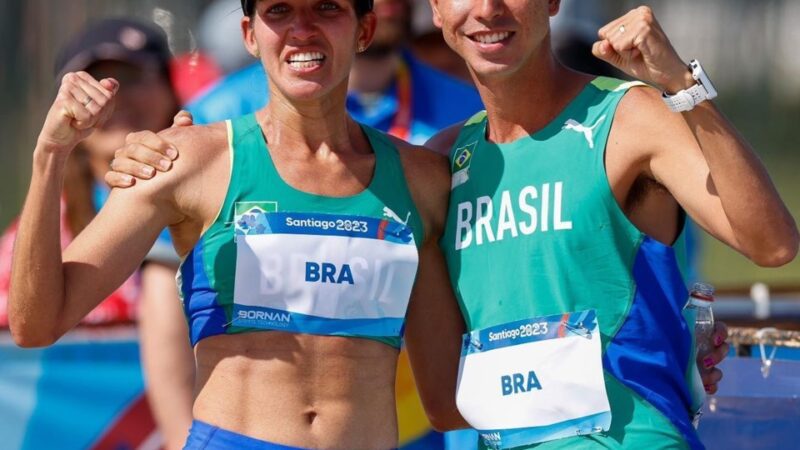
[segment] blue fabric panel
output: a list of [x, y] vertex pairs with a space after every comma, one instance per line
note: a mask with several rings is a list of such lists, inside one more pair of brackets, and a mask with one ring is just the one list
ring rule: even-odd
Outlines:
[[633, 269], [636, 291], [628, 317], [609, 345], [604, 356], [604, 367], [623, 384], [637, 393], [668, 418], [682, 435], [692, 449], [703, 449], [690, 418], [691, 399], [685, 376], [691, 357], [692, 340], [689, 328], [683, 317], [682, 312], [688, 293], [681, 276], [673, 249], [646, 236], [637, 254]]
[[182, 293], [184, 301], [185, 314], [189, 321], [190, 337], [193, 346], [200, 340], [206, 337], [225, 333], [227, 320], [225, 312], [218, 304], [216, 290], [212, 287], [204, 268], [203, 258], [204, 242], [202, 238], [195, 247], [187, 256], [181, 267]]
[[223, 429], [197, 420], [193, 420], [190, 432], [183, 450], [227, 450], [231, 449], [246, 450], [306, 450], [302, 448], [277, 444], [253, 438]]
[[[444, 450], [444, 434], [431, 430], [422, 436], [404, 444], [399, 447], [400, 450]], [[469, 450], [467, 449], [460, 449], [463, 450]]]
[[300, 447], [290, 446], [274, 443], [253, 438], [217, 427], [194, 419], [184, 450], [229, 450], [233, 449], [242, 450], [310, 450]]

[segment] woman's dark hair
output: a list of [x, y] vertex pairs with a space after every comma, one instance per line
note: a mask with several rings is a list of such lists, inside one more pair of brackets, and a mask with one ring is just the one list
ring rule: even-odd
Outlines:
[[[355, 4], [355, 10], [357, 17], [361, 17], [373, 9], [373, 0], [354, 0]], [[252, 17], [254, 13], [257, 0], [241, 0], [243, 14], [247, 16]]]

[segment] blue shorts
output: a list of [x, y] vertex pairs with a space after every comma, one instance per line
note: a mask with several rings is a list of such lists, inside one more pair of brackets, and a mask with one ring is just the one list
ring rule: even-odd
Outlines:
[[282, 445], [269, 442], [249, 437], [217, 427], [201, 421], [193, 420], [190, 432], [183, 450], [229, 450], [233, 449], [242, 450], [309, 450], [304, 448]]

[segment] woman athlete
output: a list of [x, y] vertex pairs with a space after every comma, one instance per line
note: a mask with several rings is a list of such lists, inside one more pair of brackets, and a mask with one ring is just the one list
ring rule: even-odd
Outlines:
[[9, 316], [13, 336], [20, 346], [48, 346], [76, 324], [138, 267], [161, 229], [169, 225], [177, 251], [185, 257], [178, 276], [197, 363], [193, 425], [186, 448], [298, 448], [385, 449], [397, 446], [394, 381], [397, 352], [404, 327], [412, 361], [415, 365], [423, 399], [439, 428], [462, 423], [453, 401], [462, 324], [437, 244], [444, 222], [449, 184], [447, 160], [355, 123], [345, 111], [348, 74], [356, 51], [364, 51], [374, 34], [375, 18], [368, 0], [265, 0], [246, 3], [242, 27], [246, 48], [261, 59], [268, 75], [271, 102], [256, 114], [208, 126], [171, 128], [160, 135], [179, 147], [193, 149], [174, 161], [173, 169], [131, 189], [114, 190], [100, 213], [62, 254], [58, 238], [59, 198], [66, 159], [75, 146], [111, 115], [119, 83], [111, 78], [96, 80], [84, 72], [66, 74], [33, 152], [33, 172], [14, 254]]

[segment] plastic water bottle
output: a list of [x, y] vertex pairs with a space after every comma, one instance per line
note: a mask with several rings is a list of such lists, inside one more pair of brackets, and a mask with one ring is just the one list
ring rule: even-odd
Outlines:
[[712, 342], [712, 338], [714, 330], [714, 320], [712, 306], [714, 299], [714, 288], [710, 284], [702, 283], [695, 283], [692, 288], [688, 301], [684, 308], [686, 310], [693, 310], [695, 331], [694, 333], [696, 345], [696, 354], [701, 361], [713, 351], [714, 347]]
[[[683, 314], [688, 324], [694, 323], [695, 352], [692, 361], [701, 361], [714, 350], [712, 339], [714, 328], [714, 321], [712, 309], [714, 289], [711, 285], [703, 283], [695, 283], [690, 292], [689, 298], [683, 310]], [[705, 390], [697, 364], [693, 364], [694, 367], [690, 369], [690, 385], [692, 401], [691, 409], [694, 413], [693, 424], [697, 429], [706, 395]]]

